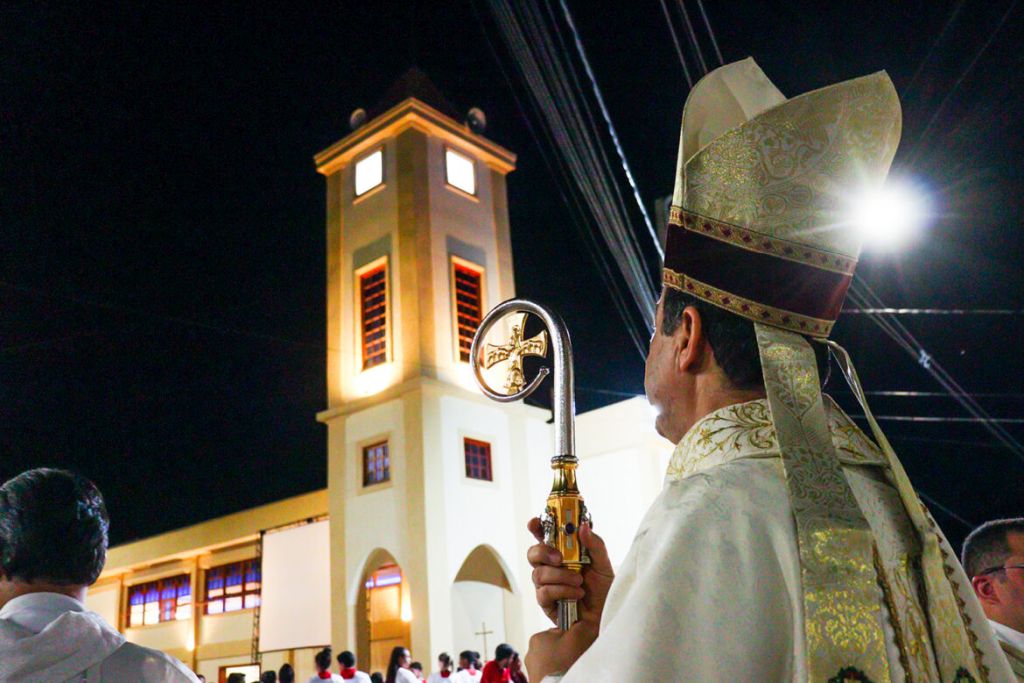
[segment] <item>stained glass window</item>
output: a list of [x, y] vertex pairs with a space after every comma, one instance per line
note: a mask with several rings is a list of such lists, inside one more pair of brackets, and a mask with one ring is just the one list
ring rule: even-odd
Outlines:
[[363, 369], [369, 369], [387, 361], [387, 270], [386, 263], [381, 264], [359, 275], [361, 309], [362, 353]]
[[215, 614], [253, 608], [260, 606], [261, 571], [259, 560], [253, 559], [210, 568], [206, 573], [206, 614]]
[[471, 478], [492, 481], [491, 457], [491, 448], [489, 443], [468, 438], [464, 438], [464, 446], [466, 477]]
[[390, 462], [388, 442], [384, 441], [363, 447], [363, 486], [369, 486], [390, 480]]
[[482, 275], [481, 271], [453, 261], [452, 268], [452, 283], [454, 299], [459, 356], [462, 361], [469, 362], [471, 345], [482, 318], [482, 289], [481, 285]]
[[128, 592], [128, 601], [129, 605], [128, 622], [129, 627], [155, 624], [169, 621], [189, 619], [192, 614], [192, 600], [189, 574], [181, 575], [129, 587]]

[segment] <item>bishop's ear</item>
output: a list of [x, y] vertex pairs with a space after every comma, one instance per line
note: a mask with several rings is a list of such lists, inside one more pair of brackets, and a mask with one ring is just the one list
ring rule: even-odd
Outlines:
[[706, 344], [702, 326], [702, 319], [698, 309], [693, 306], [688, 306], [682, 311], [680, 324], [673, 337], [676, 354], [677, 369], [681, 372], [691, 372], [701, 367], [703, 360], [702, 355]]

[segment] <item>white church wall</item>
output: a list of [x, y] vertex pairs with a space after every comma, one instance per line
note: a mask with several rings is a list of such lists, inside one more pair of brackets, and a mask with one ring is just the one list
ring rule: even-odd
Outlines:
[[119, 612], [121, 589], [120, 583], [115, 581], [102, 586], [93, 586], [88, 590], [84, 604], [87, 609], [97, 613], [112, 627], [117, 628], [119, 623]]
[[205, 615], [201, 617], [200, 628], [200, 643], [207, 644], [241, 641], [251, 641], [253, 630], [253, 610], [240, 610], [235, 612], [213, 615]]
[[579, 485], [594, 519], [595, 531], [604, 538], [613, 564], [617, 566], [622, 560], [648, 507], [661, 490], [665, 470], [673, 445], [659, 436], [654, 429], [654, 413], [644, 398], [637, 397], [584, 413], [577, 418], [577, 451], [580, 461], [578, 472]]
[[128, 641], [147, 647], [173, 652], [189, 650], [190, 638], [191, 620], [182, 620], [161, 623], [152, 625], [126, 629], [125, 634]]
[[[507, 591], [491, 584], [474, 581], [461, 581], [453, 584], [451, 590], [452, 637], [453, 648], [448, 652], [457, 652], [467, 649], [478, 650], [486, 661], [492, 658], [494, 648], [498, 643], [507, 642], [505, 623], [506, 619], [504, 595]], [[485, 629], [492, 632], [486, 635], [486, 648], [482, 632]]]
[[[392, 400], [347, 416], [345, 426], [346, 475], [345, 480], [345, 551], [344, 558], [349, 585], [347, 591], [349, 604], [353, 606], [363, 578], [364, 565], [369, 555], [377, 548], [386, 549], [400, 564], [404, 555], [406, 516], [409, 512], [405, 500], [406, 487], [416, 484], [407, 481], [406, 444], [403, 423], [403, 405], [401, 400]], [[362, 483], [362, 447], [379, 438], [387, 438], [389, 447], [391, 481], [364, 489]]]

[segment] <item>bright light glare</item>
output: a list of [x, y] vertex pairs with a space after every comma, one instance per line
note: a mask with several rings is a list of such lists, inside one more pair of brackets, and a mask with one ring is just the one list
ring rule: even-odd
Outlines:
[[909, 183], [891, 180], [882, 187], [872, 191], [866, 192], [857, 199], [853, 207], [855, 224], [862, 233], [865, 248], [891, 250], [903, 245], [921, 231], [929, 214], [928, 202], [923, 191]]

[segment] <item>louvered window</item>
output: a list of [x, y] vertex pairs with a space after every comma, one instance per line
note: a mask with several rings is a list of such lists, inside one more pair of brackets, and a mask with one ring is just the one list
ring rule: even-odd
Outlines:
[[359, 278], [361, 313], [362, 369], [368, 369], [387, 362], [387, 339], [388, 331], [387, 304], [387, 268], [385, 263], [361, 274]]
[[464, 362], [469, 362], [472, 342], [483, 316], [482, 285], [482, 272], [453, 261], [453, 267], [452, 271], [455, 315], [459, 358]]

